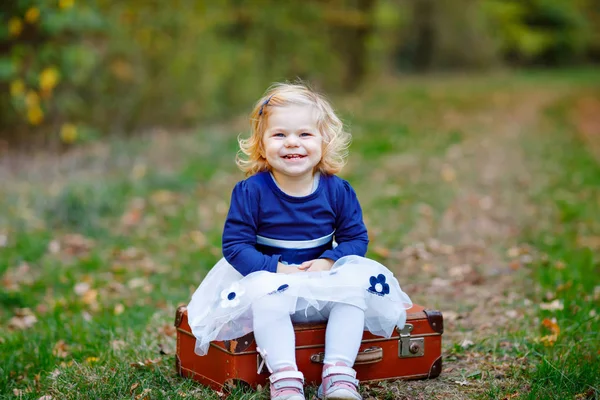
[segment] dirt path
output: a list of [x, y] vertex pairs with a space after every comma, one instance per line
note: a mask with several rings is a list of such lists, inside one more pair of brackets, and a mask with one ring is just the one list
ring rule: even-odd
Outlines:
[[[516, 247], [521, 229], [532, 217], [527, 190], [534, 177], [527, 171], [524, 161], [526, 156], [519, 144], [523, 136], [534, 128], [544, 106], [557, 97], [554, 93], [533, 93], [525, 95], [521, 94], [499, 96], [491, 111], [469, 116], [465, 123], [470, 126], [465, 140], [449, 149], [441, 159], [431, 159], [429, 167], [439, 172], [444, 184], [451, 185], [455, 197], [441, 218], [436, 218], [425, 209], [421, 220], [409, 235], [409, 242], [417, 243], [392, 256], [402, 260], [402, 276], [415, 277], [413, 281], [403, 284], [415, 301], [443, 311], [445, 320], [443, 373], [437, 380], [400, 383], [392, 390], [397, 398], [419, 399], [424, 398], [456, 399], [471, 398], [488, 390], [492, 385], [501, 386], [508, 382], [507, 370], [520, 361], [507, 357], [500, 359], [488, 354], [485, 350], [499, 346], [508, 350], [515, 344], [506, 339], [506, 334], [517, 327], [528, 309], [521, 266], [529, 260], [526, 249]], [[372, 396], [379, 397], [375, 390]]]

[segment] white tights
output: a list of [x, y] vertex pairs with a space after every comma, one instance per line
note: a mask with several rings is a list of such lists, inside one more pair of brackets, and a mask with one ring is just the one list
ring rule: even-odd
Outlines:
[[357, 307], [349, 304], [332, 302], [325, 303], [320, 312], [307, 316], [303, 311], [291, 315], [287, 312], [281, 312], [277, 315], [273, 315], [274, 311], [265, 304], [259, 301], [254, 304], [253, 310], [254, 320], [254, 335], [257, 346], [267, 354], [267, 365], [274, 371], [291, 366], [297, 369], [295, 354], [295, 335], [292, 322], [320, 322], [327, 321], [324, 364], [333, 364], [342, 362], [351, 367], [354, 363], [360, 346], [364, 329], [364, 311]]

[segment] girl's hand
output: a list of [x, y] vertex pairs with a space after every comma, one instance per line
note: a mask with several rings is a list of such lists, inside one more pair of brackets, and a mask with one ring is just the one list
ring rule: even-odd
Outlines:
[[300, 266], [294, 266], [286, 265], [278, 262], [277, 271], [275, 272], [279, 273], [290, 274], [294, 273], [303, 272], [299, 267]]
[[303, 263], [298, 267], [299, 270], [304, 271], [312, 272], [319, 271], [329, 271], [333, 265], [334, 261], [330, 259], [320, 259], [310, 260]]

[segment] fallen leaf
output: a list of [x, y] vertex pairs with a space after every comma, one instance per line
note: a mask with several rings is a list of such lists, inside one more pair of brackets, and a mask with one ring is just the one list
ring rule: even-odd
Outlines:
[[96, 298], [97, 300], [98, 291], [94, 289], [89, 289], [82, 297], [82, 301], [86, 304], [90, 305], [98, 303], [97, 302]]
[[115, 340], [111, 341], [111, 348], [116, 351], [118, 351], [124, 348], [126, 344], [123, 340]]
[[52, 352], [53, 355], [60, 358], [66, 358], [68, 355], [68, 346], [63, 340], [59, 340], [55, 345]]
[[555, 318], [550, 319], [548, 318], [544, 318], [543, 322], [542, 320], [542, 325], [547, 328], [553, 333], [558, 335], [560, 332], [560, 327], [559, 327]]
[[145, 368], [150, 366], [155, 365], [161, 362], [163, 358], [158, 358], [154, 359], [146, 359], [144, 362], [138, 361], [130, 364], [130, 366], [137, 368]]
[[86, 256], [93, 247], [95, 243], [94, 241], [83, 236], [79, 234], [70, 234], [64, 236], [61, 241], [61, 248], [64, 248], [64, 253], [75, 256]]
[[193, 242], [201, 249], [205, 248], [207, 244], [207, 239], [205, 235], [202, 232], [198, 231], [193, 231], [189, 233], [189, 235]]
[[6, 247], [8, 242], [8, 236], [5, 234], [0, 234], [0, 248]]
[[134, 383], [130, 388], [130, 394], [134, 394], [133, 393], [138, 386], [139, 388], [140, 383], [138, 382]]
[[119, 315], [123, 313], [125, 309], [124, 305], [120, 303], [116, 305], [115, 305], [114, 309], [114, 313], [115, 315]]
[[59, 253], [61, 249], [60, 242], [57, 240], [53, 240], [49, 242], [48, 246], [48, 250], [51, 254], [55, 254]]
[[446, 287], [450, 285], [450, 282], [451, 281], [436, 277], [431, 280], [431, 283], [432, 287]]
[[142, 287], [148, 284], [148, 282], [146, 278], [142, 277], [138, 278], [134, 278], [129, 281], [128, 280], [127, 286], [132, 289], [136, 289], [137, 288]]
[[174, 353], [173, 350], [168, 348], [167, 345], [163, 344], [164, 343], [159, 343], [158, 348], [159, 346], [159, 353], [162, 355], [169, 355]]
[[550, 335], [548, 335], [540, 337], [539, 341], [543, 343], [545, 347], [550, 347], [554, 345], [558, 338], [558, 335], [554, 334]]
[[151, 389], [149, 388], [147, 388], [143, 390], [142, 393], [141, 393], [134, 398], [137, 400], [141, 400], [150, 399], [149, 394], [151, 391]]
[[518, 313], [516, 310], [507, 310], [505, 313], [505, 315], [512, 319], [513, 319], [517, 318], [519, 314]]
[[7, 269], [2, 278], [2, 284], [5, 289], [9, 291], [17, 291], [21, 289], [21, 285], [31, 285], [35, 280], [34, 275], [28, 263], [22, 262], [15, 268], [11, 268]]
[[464, 339], [462, 343], [459, 345], [463, 348], [466, 349], [474, 345], [474, 342], [468, 339]]
[[27, 329], [33, 326], [37, 321], [37, 319], [30, 309], [26, 308], [16, 309], [15, 312], [16, 315], [11, 318], [8, 323], [8, 328], [15, 330], [22, 330]]
[[375, 254], [379, 255], [380, 257], [387, 258], [390, 256], [390, 251], [388, 248], [380, 246], [375, 246], [373, 250]]
[[573, 284], [573, 282], [571, 281], [569, 281], [563, 284], [558, 285], [556, 289], [557, 292], [565, 291], [571, 288]]
[[77, 283], [74, 288], [74, 292], [79, 296], [82, 296], [90, 290], [90, 284], [86, 282], [79, 282], [81, 283]]
[[50, 395], [45, 395], [41, 397], [37, 400], [53, 400], [53, 397]]
[[564, 306], [561, 300], [560, 299], [556, 299], [550, 303], [541, 303], [539, 307], [543, 310], [555, 311], [556, 310], [563, 310]]
[[451, 182], [455, 180], [456, 180], [456, 172], [454, 168], [450, 165], [445, 163], [442, 167], [442, 168], [440, 173], [443, 180], [447, 182]]
[[456, 380], [458, 381], [454, 381], [454, 383], [459, 384], [461, 386], [465, 386], [469, 385], [469, 382], [465, 380], [461, 381]]
[[177, 198], [177, 197], [173, 192], [165, 190], [159, 190], [151, 194], [151, 201], [156, 204], [159, 205], [165, 205], [174, 202]]
[[521, 253], [520, 248], [516, 247], [511, 247], [507, 252], [508, 257], [513, 258], [514, 258], [518, 257]]

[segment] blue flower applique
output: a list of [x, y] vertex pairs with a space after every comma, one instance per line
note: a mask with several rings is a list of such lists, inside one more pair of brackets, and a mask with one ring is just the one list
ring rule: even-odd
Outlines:
[[221, 299], [220, 306], [223, 308], [236, 307], [240, 303], [240, 299], [245, 293], [244, 289], [238, 282], [234, 282], [229, 288], [222, 291], [221, 294]]
[[367, 290], [372, 293], [381, 296], [383, 296], [390, 293], [389, 284], [386, 283], [386, 277], [382, 273], [377, 276], [370, 276], [370, 286]]
[[272, 295], [278, 293], [280, 293], [288, 289], [289, 287], [289, 285], [288, 284], [284, 284], [280, 286], [275, 290], [270, 292], [267, 294]]

